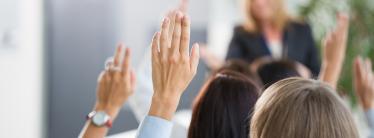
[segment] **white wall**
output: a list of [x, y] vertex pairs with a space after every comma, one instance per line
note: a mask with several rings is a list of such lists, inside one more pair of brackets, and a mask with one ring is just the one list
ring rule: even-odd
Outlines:
[[41, 14], [42, 4], [41, 0], [2, 0], [0, 3], [0, 11], [7, 14], [0, 14], [0, 20], [4, 21], [11, 20], [15, 22], [6, 22], [10, 24], [2, 24], [4, 28], [0, 28], [0, 32], [4, 31], [5, 26], [10, 26], [18, 31], [14, 35], [17, 44], [6, 48], [0, 46], [0, 106], [1, 110], [0, 117], [2, 120], [2, 125], [0, 125], [0, 137], [7, 138], [19, 138], [23, 137], [34, 138], [39, 138], [43, 136], [42, 128], [43, 124], [43, 103], [42, 105], [43, 98], [42, 91], [43, 87], [42, 82], [42, 40], [41, 36], [42, 32], [42, 18]]
[[[147, 47], [149, 46], [152, 35], [153, 35], [151, 30], [156, 28], [160, 25], [163, 15], [169, 10], [177, 7], [180, 0], [123, 0], [122, 11], [117, 12], [124, 15], [121, 21], [118, 21], [124, 23], [119, 25], [119, 28], [123, 28], [118, 32], [123, 33], [119, 36], [124, 36], [126, 44], [130, 46], [134, 51], [134, 59], [142, 58], [145, 53]], [[209, 18], [209, 0], [189, 0], [189, 10], [188, 12], [191, 18], [192, 29], [197, 28], [201, 28], [205, 29], [207, 26]], [[134, 64], [137, 65], [137, 63]]]

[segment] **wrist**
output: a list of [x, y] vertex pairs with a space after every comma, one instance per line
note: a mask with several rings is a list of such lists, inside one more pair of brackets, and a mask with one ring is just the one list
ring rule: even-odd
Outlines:
[[114, 120], [117, 116], [121, 108], [122, 107], [114, 106], [100, 104], [96, 104], [95, 108], [94, 106], [94, 111], [104, 111], [106, 113]]
[[152, 97], [152, 101], [151, 106], [149, 111], [149, 115], [159, 117], [170, 121], [172, 118], [178, 106], [180, 98], [180, 96], [159, 96], [155, 95]]
[[321, 69], [320, 75], [320, 79], [335, 88], [339, 79], [339, 78], [341, 71], [342, 65], [340, 63], [336, 63], [330, 64], [325, 62], [325, 63], [322, 64]]
[[374, 110], [374, 102], [367, 104], [363, 106], [364, 111]]

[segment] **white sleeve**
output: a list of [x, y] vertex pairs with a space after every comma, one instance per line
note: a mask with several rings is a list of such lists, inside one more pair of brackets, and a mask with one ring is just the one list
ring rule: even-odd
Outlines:
[[128, 102], [130, 107], [134, 113], [136, 118], [139, 122], [144, 119], [144, 118], [148, 113], [150, 106], [153, 93], [152, 74], [151, 60], [150, 49], [147, 49], [147, 52], [146, 52], [144, 57], [138, 67], [137, 67], [135, 71], [137, 79], [137, 83], [134, 94], [132, 96], [129, 100]]
[[374, 138], [374, 109], [370, 109], [366, 112], [365, 113], [368, 123], [370, 132], [370, 134], [369, 138]]

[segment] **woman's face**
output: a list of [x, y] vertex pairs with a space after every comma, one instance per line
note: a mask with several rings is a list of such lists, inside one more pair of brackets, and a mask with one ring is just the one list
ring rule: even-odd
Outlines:
[[250, 2], [250, 4], [248, 5], [251, 10], [252, 16], [254, 16], [254, 18], [262, 22], [270, 21], [273, 16], [274, 12], [272, 4], [272, 0], [249, 0]]

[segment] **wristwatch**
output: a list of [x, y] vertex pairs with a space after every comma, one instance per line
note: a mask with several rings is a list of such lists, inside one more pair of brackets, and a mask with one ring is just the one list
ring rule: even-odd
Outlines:
[[107, 127], [111, 128], [112, 126], [112, 122], [111, 118], [106, 112], [102, 111], [93, 111], [89, 113], [86, 118], [87, 120], [91, 120], [94, 125], [100, 127], [106, 126]]

